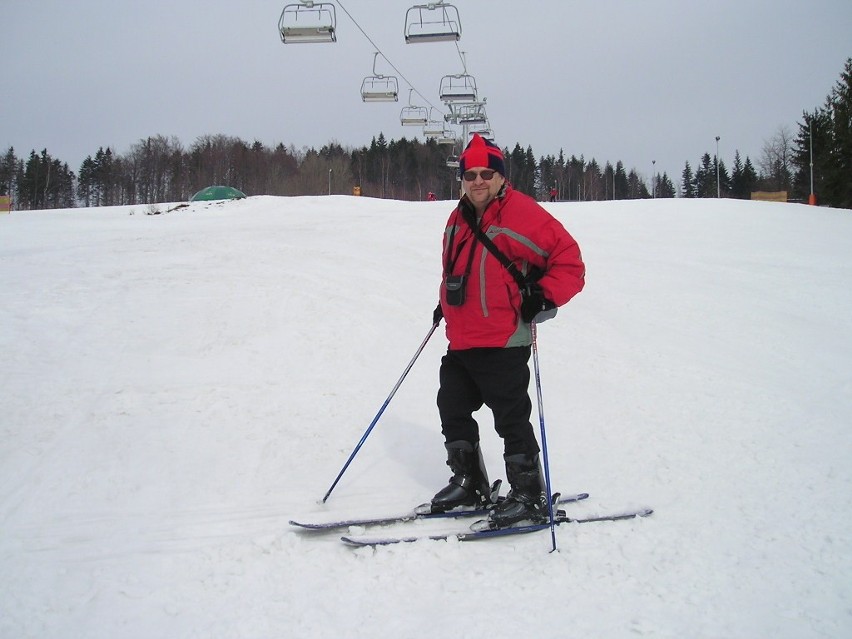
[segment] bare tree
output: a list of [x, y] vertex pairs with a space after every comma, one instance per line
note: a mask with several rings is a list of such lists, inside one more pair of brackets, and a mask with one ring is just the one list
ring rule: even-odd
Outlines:
[[765, 141], [758, 164], [764, 186], [767, 190], [782, 191], [791, 189], [792, 175], [793, 168], [792, 163], [795, 139], [789, 126], [781, 124], [771, 139]]

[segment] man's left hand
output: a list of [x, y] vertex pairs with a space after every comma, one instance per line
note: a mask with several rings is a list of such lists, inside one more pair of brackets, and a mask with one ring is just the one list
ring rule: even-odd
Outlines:
[[[556, 305], [550, 300], [546, 298], [540, 285], [536, 282], [532, 282], [527, 284], [522, 292], [521, 315], [524, 322], [529, 323], [533, 321], [539, 313], [556, 309]], [[549, 314], [545, 319], [548, 319], [554, 315]]]

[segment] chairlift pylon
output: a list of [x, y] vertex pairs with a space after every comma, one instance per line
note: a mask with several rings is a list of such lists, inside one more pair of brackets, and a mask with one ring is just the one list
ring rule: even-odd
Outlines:
[[435, 42], [446, 41], [458, 41], [461, 36], [461, 23], [457, 7], [442, 1], [412, 6], [407, 10], [405, 24], [405, 43]]
[[379, 54], [375, 51], [373, 63], [373, 75], [365, 77], [362, 82], [361, 89], [361, 94], [363, 102], [381, 102], [398, 101], [398, 79], [394, 76], [386, 76], [376, 73], [376, 60]]
[[283, 43], [317, 43], [336, 42], [336, 12], [334, 3], [314, 2], [310, 0], [301, 0], [297, 3], [285, 5], [280, 16], [278, 26], [279, 34]]

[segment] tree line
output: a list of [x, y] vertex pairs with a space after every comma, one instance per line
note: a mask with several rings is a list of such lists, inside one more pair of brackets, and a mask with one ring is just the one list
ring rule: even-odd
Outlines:
[[747, 156], [743, 162], [738, 151], [730, 175], [723, 161], [705, 153], [694, 170], [687, 161], [681, 177], [681, 190], [684, 197], [715, 197], [717, 193], [722, 197], [747, 198], [752, 191], [787, 191], [789, 200], [807, 202], [813, 193], [818, 203], [840, 208], [852, 209], [852, 58], [848, 58], [839, 79], [826, 98], [824, 104], [810, 112], [804, 111], [795, 136], [787, 126], [781, 126], [772, 137], [765, 141], [756, 169]]
[[[423, 200], [430, 191], [442, 200], [458, 198], [457, 169], [453, 168], [453, 151], [433, 140], [388, 139], [381, 133], [367, 146], [348, 149], [333, 141], [319, 149], [277, 145], [272, 147], [224, 135], [201, 136], [186, 149], [178, 138], [158, 135], [139, 140], [123, 155], [103, 146], [83, 161], [77, 172], [44, 150], [19, 159], [11, 146], [0, 159], [0, 195], [12, 195], [16, 209], [34, 209], [143, 204], [185, 201], [202, 188], [216, 184], [232, 186], [250, 195], [285, 195], [350, 194], [357, 184], [363, 195], [404, 200]], [[705, 153], [693, 168], [687, 161], [677, 187], [666, 173], [654, 174], [647, 180], [619, 161], [601, 166], [597, 160], [559, 154], [536, 158], [531, 147], [504, 148], [507, 177], [516, 188], [544, 201], [555, 188], [558, 200], [586, 201], [659, 197], [727, 197], [748, 199], [753, 190], [788, 191], [790, 199], [806, 201], [811, 191], [811, 176], [820, 203], [852, 209], [852, 114], [852, 57], [822, 107], [805, 113], [795, 136], [784, 126], [765, 144], [756, 166], [736, 150], [731, 172], [720, 158]]]
[[[348, 194], [358, 185], [363, 195], [404, 200], [423, 200], [430, 191], [443, 200], [458, 197], [458, 178], [453, 151], [433, 140], [406, 139], [389, 140], [381, 133], [367, 146], [354, 149], [332, 142], [319, 149], [309, 148], [299, 150], [279, 144], [274, 147], [223, 135], [202, 136], [186, 149], [177, 138], [158, 135], [137, 141], [125, 155], [102, 147], [84, 160], [76, 173], [45, 149], [38, 153], [32, 150], [26, 160], [17, 157], [11, 146], [0, 160], [0, 194], [13, 194], [17, 209], [67, 208], [186, 201], [201, 188], [216, 184], [230, 185], [250, 195], [287, 195]], [[536, 159], [532, 149], [516, 144], [512, 151], [505, 149], [507, 177], [517, 189], [540, 198], [548, 198], [551, 187], [557, 189], [559, 199], [574, 200], [624, 199], [649, 197], [648, 188], [635, 170], [626, 171], [622, 162], [600, 166], [597, 161], [561, 154]], [[665, 174], [660, 179], [659, 197], [674, 197], [675, 189]]]

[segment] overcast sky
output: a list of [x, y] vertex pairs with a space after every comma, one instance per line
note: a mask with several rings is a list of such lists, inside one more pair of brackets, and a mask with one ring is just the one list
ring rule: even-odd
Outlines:
[[[337, 44], [281, 44], [276, 28], [284, 2], [257, 0], [188, 2], [180, 0], [41, 0], [1, 0], [3, 31], [0, 47], [1, 121], [0, 148], [14, 147], [19, 158], [44, 148], [77, 171], [82, 160], [103, 145], [125, 154], [136, 141], [151, 135], [175, 136], [188, 148], [199, 135], [220, 133], [270, 144], [320, 147], [330, 141], [353, 147], [365, 146], [381, 131], [388, 138], [415, 137], [420, 129], [400, 126], [399, 117], [413, 84], [413, 103], [445, 109], [438, 96], [441, 77], [463, 71], [454, 43], [404, 44], [405, 11], [415, 3], [396, 0], [343, 0], [343, 5], [399, 72], [379, 58], [377, 72], [399, 76], [399, 103], [363, 103], [360, 94], [361, 81], [372, 72], [374, 47], [337, 3]], [[757, 163], [764, 144], [783, 125], [794, 131], [803, 111], [821, 107], [852, 53], [852, 0], [524, 0], [454, 0], [463, 28], [458, 48], [466, 53], [467, 72], [476, 78], [498, 145], [532, 147], [536, 157], [563, 151], [602, 163], [620, 160], [643, 175], [666, 171], [676, 184], [687, 160], [694, 168], [705, 151], [713, 155], [718, 134], [720, 156], [730, 167], [736, 149]]]

